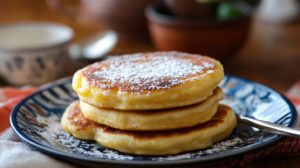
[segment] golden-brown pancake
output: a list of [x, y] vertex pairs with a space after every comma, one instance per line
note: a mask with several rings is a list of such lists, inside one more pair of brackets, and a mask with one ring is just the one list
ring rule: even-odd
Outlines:
[[112, 109], [106, 109], [97, 107], [84, 102], [85, 101], [80, 101], [80, 107], [81, 111], [85, 117], [95, 122], [109, 126], [115, 128], [125, 130], [162, 130], [180, 128], [193, 126], [198, 124], [203, 123], [209, 120], [214, 116], [217, 111], [218, 101], [223, 98], [223, 94], [222, 89], [218, 88], [214, 90], [214, 94], [207, 99], [199, 103], [193, 105], [182, 107], [168, 109], [156, 110], [135, 111], [131, 110], [124, 111], [120, 110]]
[[98, 124], [84, 117], [80, 110], [77, 103], [73, 103], [68, 107], [61, 120], [62, 125], [65, 131], [80, 139], [87, 140], [94, 140], [104, 146], [126, 153], [144, 155], [164, 155], [175, 154], [183, 152], [206, 148], [210, 146], [214, 143], [228, 137], [236, 126], [236, 120], [234, 112], [229, 107], [222, 105], [218, 106], [218, 111], [214, 117], [208, 122], [191, 127], [172, 130], [156, 131], [129, 131], [121, 130]]
[[73, 79], [72, 85], [74, 89], [78, 94], [80, 99], [85, 102], [92, 105], [104, 108], [110, 108], [124, 110], [139, 110], [162, 109], [186, 106], [200, 102], [212, 95], [213, 91], [224, 76], [223, 67], [219, 62], [211, 58], [199, 55], [177, 52], [155, 52], [151, 53], [143, 53], [119, 56], [113, 57], [101, 62], [95, 63], [84, 68], [76, 72]]

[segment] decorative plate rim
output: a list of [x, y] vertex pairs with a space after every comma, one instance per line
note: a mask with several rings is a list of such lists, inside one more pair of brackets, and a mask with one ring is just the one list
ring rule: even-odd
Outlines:
[[[60, 79], [51, 83], [41, 86], [39, 90], [28, 96], [15, 106], [11, 113], [10, 118], [10, 124], [12, 128], [21, 140], [37, 150], [48, 154], [54, 156], [61, 158], [65, 158], [66, 160], [73, 159], [78, 159], [84, 161], [98, 163], [118, 164], [131, 165], [167, 165], [182, 164], [186, 164], [199, 162], [207, 162], [222, 158], [226, 158], [249, 152], [262, 147], [273, 143], [277, 141], [283, 137], [275, 134], [273, 138], [255, 145], [250, 145], [241, 149], [232, 151], [228, 151], [225, 153], [220, 153], [210, 157], [206, 158], [196, 158], [181, 160], [171, 160], [159, 162], [155, 161], [140, 161], [118, 160], [102, 160], [98, 158], [94, 158], [90, 157], [82, 156], [70, 153], [65, 153], [55, 149], [46, 146], [31, 138], [21, 131], [17, 123], [16, 118], [19, 108], [31, 98], [44, 91], [56, 85], [64, 84], [72, 79], [70, 76], [66, 78]], [[270, 90], [275, 93], [285, 101], [290, 109], [291, 113], [291, 121], [288, 125], [288, 127], [294, 127], [296, 123], [298, 114], [294, 106], [288, 98], [279, 92], [274, 89], [259, 83], [250, 80], [235, 76], [226, 74], [226, 77], [232, 78], [249, 83], [257, 85], [266, 89]]]

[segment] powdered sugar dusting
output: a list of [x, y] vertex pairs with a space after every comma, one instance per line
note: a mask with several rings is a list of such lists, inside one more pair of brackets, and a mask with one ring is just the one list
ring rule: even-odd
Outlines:
[[[208, 71], [213, 74], [213, 68], [216, 66], [210, 62], [206, 60], [196, 61], [189, 58], [192, 56], [188, 57], [175, 55], [163, 55], [165, 54], [147, 56], [136, 54], [134, 55], [129, 55], [113, 58], [100, 63], [101, 65], [105, 65], [93, 72], [94, 79], [98, 80], [107, 85], [114, 86], [125, 86], [126, 90], [135, 91], [148, 90], [152, 90], [165, 89], [186, 81], [194, 79], [196, 74], [203, 74]], [[194, 59], [200, 59], [199, 56], [194, 56]], [[94, 64], [93, 67], [98, 67], [100, 64]]]
[[[109, 149], [102, 146], [95, 142], [89, 141], [83, 141], [75, 138], [71, 135], [63, 131], [59, 121], [60, 121], [60, 117], [56, 115], [51, 115], [47, 117], [36, 115], [37, 122], [41, 125], [45, 125], [43, 130], [39, 133], [43, 138], [48, 143], [62, 150], [68, 149], [67, 153], [71, 153], [82, 154], [89, 157], [106, 159], [111, 160], [135, 160], [136, 156], [120, 153], [114, 150]], [[244, 140], [239, 137], [235, 137], [216, 143], [211, 147], [203, 150], [199, 150], [195, 152], [183, 153], [183, 154], [164, 156], [150, 157], [147, 159], [154, 161], [172, 161], [177, 160], [190, 159], [198, 156], [202, 156], [211, 154], [224, 152], [231, 149], [239, 146], [239, 144], [243, 144]], [[248, 140], [252, 139], [248, 137]], [[255, 137], [253, 140], [255, 141]]]
[[[85, 141], [74, 138], [73, 136], [63, 131], [60, 125], [59, 118], [57, 115], [52, 115], [46, 118], [41, 116], [37, 117], [37, 121], [41, 124], [46, 125], [44, 130], [39, 133], [43, 138], [45, 140], [52, 145], [63, 150], [68, 149], [67, 152], [79, 154], [90, 157], [97, 158], [112, 160], [132, 160], [136, 159], [136, 156], [117, 152], [117, 151], [106, 148], [102, 146], [95, 142], [89, 141]], [[151, 157], [146, 158], [153, 161], [170, 161], [188, 159], [194, 158], [194, 157], [223, 152], [239, 146], [239, 144], [243, 144], [244, 140], [238, 137], [233, 137], [235, 138], [225, 140], [215, 144], [211, 147], [207, 149], [201, 150], [194, 152], [184, 153], [176, 155], [163, 156]]]
[[[67, 150], [68, 153], [81, 154], [82, 156], [86, 156], [94, 158], [98, 158], [110, 160], [134, 160], [140, 158], [133, 155], [121, 153], [102, 146], [95, 142], [89, 141], [85, 141], [74, 138], [73, 136], [63, 131], [60, 125], [59, 117], [54, 115], [43, 119], [39, 119], [42, 123], [39, 124], [49, 124], [44, 128], [46, 129], [39, 134], [53, 146], [62, 150]], [[184, 153], [176, 155], [144, 157], [140, 156], [144, 159], [151, 161], [161, 161], [159, 162], [181, 160], [195, 158], [202, 156], [225, 152], [234, 148], [239, 148], [239, 146], [248, 141], [254, 141], [257, 139], [253, 137], [247, 137], [242, 138], [238, 137], [233, 137], [226, 140], [216, 143], [211, 147], [206, 149], [200, 150], [193, 152]]]
[[193, 152], [181, 154], [170, 156], [158, 157], [158, 160], [161, 161], [170, 161], [175, 160], [188, 159], [192, 158], [197, 155], [203, 155], [217, 153], [223, 152], [236, 146], [239, 144], [243, 143], [243, 140], [238, 137], [236, 137], [234, 138], [229, 140], [225, 140], [215, 144], [210, 148], [204, 150], [200, 150], [196, 152], [193, 153]]
[[41, 116], [37, 115], [37, 120], [39, 124], [44, 125], [45, 125], [44, 130], [40, 132], [40, 134], [43, 138], [45, 140], [53, 146], [60, 147], [64, 147], [61, 149], [69, 149], [68, 153], [69, 152], [74, 153], [78, 153], [91, 157], [98, 158], [102, 158], [118, 160], [132, 160], [134, 156], [120, 154], [116, 151], [112, 150], [108, 148], [105, 148], [94, 142], [84, 141], [75, 138], [71, 135], [63, 131], [63, 130], [60, 123], [60, 118], [56, 115], [52, 115], [46, 118]]
[[[74, 94], [69, 92], [72, 90], [69, 79], [61, 84], [52, 86], [46, 90], [42, 90], [28, 99], [17, 107], [14, 115], [12, 115], [15, 128], [23, 137], [34, 144], [38, 144], [39, 149], [41, 144], [50, 150], [62, 155], [67, 154], [72, 157], [73, 156], [84, 158], [89, 160], [91, 159], [101, 161], [111, 161], [116, 163], [118, 161], [128, 161], [128, 163], [144, 162], [149, 161], [153, 163], [169, 161], [184, 161], [197, 160], [202, 161], [208, 159], [214, 159], [232, 155], [248, 151], [262, 146], [276, 140], [277, 136], [272, 134], [268, 134], [243, 124], [238, 124], [231, 136], [224, 140], [216, 143], [212, 146], [206, 149], [193, 151], [170, 156], [141, 156], [125, 154], [105, 147], [98, 144], [97, 142], [80, 140], [63, 131], [60, 125], [60, 118], [65, 109], [61, 104], [66, 105], [78, 99]], [[248, 92], [242, 91], [248, 89], [248, 85], [254, 84], [233, 77], [226, 77], [221, 86], [226, 95], [225, 100], [235, 111], [241, 114], [249, 115], [262, 114], [265, 108], [261, 109], [267, 104], [273, 107], [273, 104], [277, 102], [277, 98], [281, 97], [272, 91], [256, 84], [252, 91]], [[277, 114], [282, 116], [280, 124], [287, 127], [292, 121], [293, 116], [290, 110], [282, 110]], [[254, 104], [249, 99], [259, 102], [259, 104]], [[244, 95], [236, 94], [238, 92], [246, 93]], [[58, 88], [63, 88], [58, 91]]]

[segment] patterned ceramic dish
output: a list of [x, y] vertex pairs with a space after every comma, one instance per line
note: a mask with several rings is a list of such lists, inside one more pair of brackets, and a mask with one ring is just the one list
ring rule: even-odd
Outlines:
[[[281, 137], [277, 135], [264, 133], [257, 129], [247, 126], [239, 124], [231, 137], [214, 145], [208, 149], [195, 151], [171, 156], [157, 156], [149, 157], [130, 155], [118, 152], [104, 147], [94, 142], [77, 140], [67, 133], [62, 130], [60, 126], [60, 118], [66, 107], [77, 98], [71, 87], [71, 79], [64, 79], [47, 86], [29, 97], [16, 106], [11, 116], [11, 124], [14, 130], [23, 141], [31, 145], [37, 149], [48, 154], [82, 165], [97, 167], [118, 167], [149, 166], [158, 167], [171, 166], [182, 167], [191, 166], [208, 165], [214, 161], [227, 158], [239, 154], [262, 147], [278, 140]], [[220, 85], [223, 89], [226, 95], [223, 103], [227, 104], [233, 108], [237, 113], [273, 123], [289, 127], [293, 127], [296, 121], [297, 115], [294, 107], [285, 97], [273, 90], [260, 84], [231, 76], [227, 76]]]

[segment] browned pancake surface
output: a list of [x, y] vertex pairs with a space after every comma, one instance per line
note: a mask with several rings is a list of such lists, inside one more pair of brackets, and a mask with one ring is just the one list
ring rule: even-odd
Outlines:
[[86, 78], [90, 85], [103, 89], [112, 90], [119, 90], [129, 92], [142, 92], [165, 89], [173, 87], [179, 84], [196, 78], [200, 78], [204, 74], [208, 75], [217, 70], [216, 61], [208, 57], [198, 55], [179, 52], [156, 52], [152, 53], [143, 53], [119, 56], [117, 56], [101, 62], [95, 63], [87, 67], [83, 70], [83, 74]]
[[229, 111], [230, 113], [230, 108], [224, 105], [220, 105], [217, 113], [213, 118], [213, 119], [205, 123], [201, 124], [191, 127], [172, 130], [156, 131], [127, 131], [115, 129], [101, 124], [96, 123], [84, 117], [80, 110], [78, 102], [73, 104], [67, 112], [67, 118], [75, 127], [76, 125], [77, 130], [83, 130], [85, 129], [94, 127], [95, 128], [101, 128], [104, 132], [112, 134], [124, 134], [132, 136], [137, 139], [150, 139], [160, 137], [174, 136], [175, 135], [187, 134], [193, 131], [215, 127], [216, 127], [224, 122], [224, 118]]

